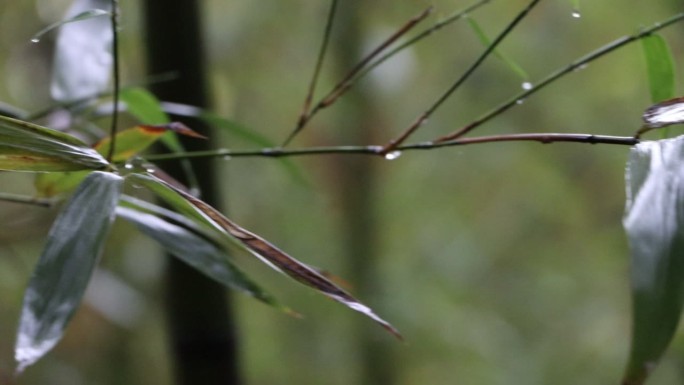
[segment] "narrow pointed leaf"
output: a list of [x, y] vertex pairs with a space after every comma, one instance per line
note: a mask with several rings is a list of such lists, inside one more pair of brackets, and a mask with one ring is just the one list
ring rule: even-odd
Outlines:
[[76, 22], [90, 19], [96, 17], [108, 16], [111, 13], [102, 9], [90, 9], [77, 14], [73, 16], [63, 20], [59, 21], [48, 26], [44, 28], [33, 36], [31, 40], [33, 42], [37, 42], [47, 33], [68, 23]]
[[684, 136], [674, 139], [640, 143], [632, 149], [627, 170], [627, 200], [625, 217], [623, 223], [628, 236], [631, 258], [631, 282], [633, 309], [632, 342], [629, 361], [623, 384], [628, 385], [643, 384], [672, 340], [679, 320], [684, 300], [684, 167]]
[[652, 102], [657, 103], [674, 97], [675, 93], [675, 69], [673, 57], [669, 46], [663, 37], [657, 34], [652, 34], [645, 37], [641, 40], [646, 63], [650, 93]]
[[[56, 44], [51, 87], [51, 94], [54, 99], [63, 102], [69, 102], [93, 96], [106, 90], [110, 78], [113, 61], [111, 52], [113, 37], [109, 18], [103, 17], [96, 17], [64, 25], [59, 29]], [[90, 10], [97, 9], [111, 11], [111, 5], [109, 0], [76, 0], [72, 5], [65, 18], [70, 19]]]
[[145, 234], [154, 239], [167, 251], [192, 267], [227, 287], [234, 289], [249, 295], [267, 304], [286, 310], [273, 297], [262, 289], [233, 264], [224, 250], [196, 225], [183, 217], [172, 212], [166, 212], [162, 207], [156, 207], [156, 212], [161, 212], [168, 216], [171, 221], [132, 207], [139, 206], [135, 201], [128, 200], [125, 206], [117, 209], [117, 215], [133, 223]]
[[23, 171], [65, 171], [102, 169], [108, 165], [107, 161], [95, 151], [76, 138], [58, 131], [27, 122], [6, 117], [0, 115], [0, 170]]
[[[128, 112], [134, 116], [142, 123], [146, 125], [165, 125], [170, 123], [169, 117], [162, 107], [162, 103], [158, 100], [156, 96], [147, 90], [142, 88], [133, 88], [122, 92], [122, 99], [127, 105]], [[181, 153], [186, 150], [175, 133], [169, 133], [161, 137], [161, 141], [165, 147], [169, 149], [172, 153]], [[187, 178], [190, 188], [195, 191], [199, 190], [199, 183], [195, 172], [188, 159], [180, 159], [181, 166]]]
[[121, 90], [121, 100], [126, 103], [127, 111], [138, 119], [142, 123], [149, 125], [162, 125], [170, 123], [171, 121], [168, 116], [163, 110], [159, 101], [152, 93], [142, 88], [135, 87]]
[[[368, 307], [312, 268], [290, 256], [259, 236], [241, 227], [224, 216], [220, 212], [204, 202], [183, 191], [179, 190], [152, 176], [142, 177], [144, 176], [130, 175], [133, 179], [156, 192], [163, 191], [159, 196], [172, 206], [180, 211], [185, 215], [196, 219], [204, 223], [208, 220], [225, 235], [233, 239], [243, 248], [258, 258], [269, 266], [303, 284], [318, 291], [323, 294], [372, 319], [398, 338], [402, 338], [400, 333], [390, 324], [377, 315]], [[179, 204], [179, 199], [186, 202]], [[171, 195], [170, 190], [176, 193]], [[192, 208], [195, 212], [191, 214]]]
[[[121, 131], [116, 134], [116, 148], [112, 158], [113, 162], [122, 162], [130, 159], [139, 153], [145, 150], [153, 144], [169, 131], [179, 134], [192, 137], [206, 139], [205, 137], [197, 133], [183, 124], [178, 122], [161, 125], [140, 125]], [[107, 137], [102, 140], [95, 145], [95, 149], [103, 156], [108, 154], [111, 143], [111, 138]]]
[[123, 179], [115, 174], [95, 171], [86, 178], [66, 204], [50, 230], [44, 250], [33, 273], [28, 287], [25, 293], [15, 351], [15, 358], [18, 364], [18, 372], [34, 363], [54, 347], [62, 337], [67, 324], [78, 307], [102, 249], [104, 241], [111, 225], [121, 190]]

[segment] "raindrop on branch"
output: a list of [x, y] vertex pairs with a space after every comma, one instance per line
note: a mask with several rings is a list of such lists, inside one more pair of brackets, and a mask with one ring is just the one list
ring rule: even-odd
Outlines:
[[526, 99], [522, 98], [517, 100], [516, 99], [516, 104], [519, 105], [523, 104], [525, 100]]
[[533, 84], [529, 82], [523, 82], [521, 86], [524, 90], [531, 90], [533, 88]]
[[400, 157], [402, 153], [400, 152], [402, 151], [393, 151], [384, 155], [385, 159], [388, 160], [394, 160]]

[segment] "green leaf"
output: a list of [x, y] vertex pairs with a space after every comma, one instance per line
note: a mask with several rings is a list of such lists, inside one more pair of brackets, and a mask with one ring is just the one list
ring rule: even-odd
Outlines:
[[[525, 70], [510, 58], [501, 53], [499, 49], [495, 49], [494, 54], [501, 60], [518, 76], [523, 80], [526, 81], [530, 78], [529, 77]], [[471, 17], [466, 17], [471, 27], [482, 43], [485, 47], [489, 47], [492, 43], [491, 41], [484, 31], [475, 20]]]
[[627, 170], [627, 200], [625, 217], [623, 221], [629, 240], [631, 259], [631, 282], [633, 309], [632, 342], [629, 361], [623, 384], [628, 385], [643, 384], [672, 340], [678, 323], [684, 302], [684, 167], [684, 136], [674, 139], [640, 143], [632, 149]]
[[73, 191], [90, 173], [90, 171], [76, 171], [74, 172], [54, 172], [37, 174], [34, 181], [34, 186], [36, 190], [38, 197], [46, 197], [46, 198], [58, 196]]
[[159, 101], [152, 93], [142, 88], [136, 87], [121, 90], [120, 96], [122, 101], [126, 103], [127, 111], [142, 123], [148, 125], [163, 125], [171, 122], [168, 116], [163, 110]]
[[652, 34], [641, 39], [643, 51], [645, 57], [651, 98], [653, 103], [657, 103], [667, 99], [673, 98], [675, 94], [675, 71], [674, 60], [669, 46], [663, 37], [657, 34]]
[[183, 191], [176, 188], [153, 176], [145, 176], [132, 174], [127, 177], [133, 182], [149, 188], [163, 199], [171, 206], [179, 211], [184, 215], [195, 220], [205, 227], [208, 222], [225, 237], [227, 237], [270, 267], [354, 310], [372, 319], [398, 338], [402, 338], [400, 333], [390, 324], [375, 314], [372, 310], [327, 278], [314, 269], [290, 256], [259, 236], [241, 227], [224, 216], [220, 212], [204, 202]]
[[[178, 122], [174, 122], [162, 125], [139, 125], [116, 133], [116, 149], [112, 157], [112, 162], [121, 162], [129, 160], [139, 153], [145, 150], [166, 134], [170, 132], [187, 136], [204, 139], [207, 138], [192, 130], [183, 124]], [[102, 156], [108, 154], [111, 143], [111, 138], [107, 137], [98, 142], [94, 147]]]
[[[228, 255], [221, 245], [211, 239], [212, 235], [202, 229], [193, 222], [180, 215], [157, 206], [128, 197], [117, 210], [117, 215], [135, 224], [143, 233], [156, 240], [168, 252], [207, 276], [228, 287], [249, 295], [269, 305], [288, 311], [271, 296], [249, 278], [231, 262]], [[163, 218], [145, 211], [152, 211], [167, 218]]]
[[96, 17], [108, 16], [111, 13], [102, 9], [90, 9], [77, 14], [73, 16], [63, 20], [59, 21], [48, 26], [44, 28], [32, 37], [31, 41], [35, 43], [39, 42], [43, 35], [47, 33], [68, 23], [86, 20]]
[[104, 168], [109, 164], [101, 155], [76, 138], [58, 131], [27, 122], [6, 117], [0, 115], [0, 170], [19, 171], [60, 171], [91, 170]]
[[49, 233], [45, 247], [31, 278], [29, 285], [25, 293], [15, 349], [15, 358], [18, 364], [18, 372], [37, 361], [57, 344], [61, 338], [67, 325], [80, 303], [101, 251], [115, 212], [124, 179], [115, 174], [95, 171], [84, 180], [58, 216]]

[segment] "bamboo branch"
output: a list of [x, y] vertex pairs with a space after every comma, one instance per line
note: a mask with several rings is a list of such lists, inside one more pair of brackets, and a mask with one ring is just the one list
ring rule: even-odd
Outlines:
[[553, 82], [566, 75], [582, 68], [591, 62], [611, 52], [628, 44], [639, 40], [657, 31], [681, 21], [684, 20], [684, 12], [676, 15], [662, 22], [656, 23], [651, 27], [640, 32], [632, 35], [622, 37], [580, 58], [561, 69], [556, 71], [540, 81], [535, 86], [516, 95], [497, 107], [486, 113], [481, 117], [452, 133], [441, 137], [435, 140], [435, 142], [448, 142], [461, 137], [468, 133], [474, 129], [511, 108], [519, 104], [519, 101], [525, 100], [530, 96]]
[[541, 0], [532, 0], [506, 27], [462, 75], [424, 112], [400, 135], [396, 138], [392, 140], [383, 148], [382, 152], [386, 154], [397, 149], [403, 142], [428, 120], [431, 115], [464, 83], [484, 61], [497, 47], [515, 28]]
[[296, 127], [286, 139], [283, 144], [283, 146], [287, 146], [294, 137], [305, 124], [309, 116], [309, 113], [315, 90], [327, 49], [331, 34], [332, 27], [338, 2], [337, 0], [332, 0], [320, 49], [314, 71], [305, 101]]
[[420, 14], [411, 19], [397, 31], [388, 38], [365, 57], [339, 82], [333, 88], [333, 89], [320, 100], [307, 115], [300, 117], [297, 127], [291, 133], [285, 142], [286, 146], [306, 125], [319, 111], [331, 105], [347, 92], [352, 85], [358, 73], [362, 71], [372, 60], [383, 52], [388, 47], [422, 21], [432, 12], [433, 8], [429, 7]]
[[110, 130], [110, 137], [111, 143], [106, 158], [110, 163], [115, 152], [116, 142], [116, 135], [118, 120], [119, 104], [120, 82], [120, 76], [118, 44], [118, 28], [119, 6], [119, 0], [111, 0], [112, 9], [111, 16], [111, 26], [113, 37], [112, 45], [113, 67], [113, 111]]
[[[530, 133], [528, 134], [519, 134], [497, 135], [458, 139], [440, 142], [425, 142], [401, 145], [397, 147], [394, 151], [428, 150], [445, 147], [501, 142], [531, 141], [546, 144], [561, 142], [570, 142], [592, 144], [604, 144], [633, 146], [641, 141], [633, 136], [625, 137], [587, 134], [581, 133]], [[338, 146], [312, 147], [297, 149], [284, 149], [280, 147], [276, 147], [251, 150], [230, 150], [226, 149], [168, 154], [150, 155], [145, 158], [149, 161], [165, 161], [186, 158], [207, 158], [218, 157], [226, 159], [249, 157], [259, 157], [272, 158], [317, 155], [337, 155], [341, 154], [376, 155], [385, 155], [383, 146], [373, 145], [369, 146]]]

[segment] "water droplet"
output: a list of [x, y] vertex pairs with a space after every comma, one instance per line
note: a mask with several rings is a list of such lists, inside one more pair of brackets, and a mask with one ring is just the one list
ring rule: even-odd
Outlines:
[[228, 161], [232, 159], [232, 156], [228, 155], [224, 155], [222, 158], [223, 160]]
[[390, 160], [394, 160], [400, 157], [401, 155], [401, 151], [393, 151], [386, 154], [384, 155], [385, 159]]
[[519, 105], [523, 104], [525, 100], [521, 98], [521, 99], [516, 100], [516, 104]]
[[38, 43], [40, 42], [40, 38], [35, 37], [30, 40], [33, 43]]
[[135, 167], [134, 166], [132, 163], [128, 162], [126, 164], [125, 162], [124, 168], [127, 170], [131, 170]]
[[523, 82], [521, 86], [524, 90], [531, 90], [533, 88], [533, 84], [529, 82]]
[[154, 174], [156, 171], [156, 169], [154, 168], [146, 168], [146, 172], [152, 174]]
[[573, 18], [579, 19], [580, 17], [581, 19], [581, 12], [580, 14], [579, 10], [573, 10], [571, 14]]

